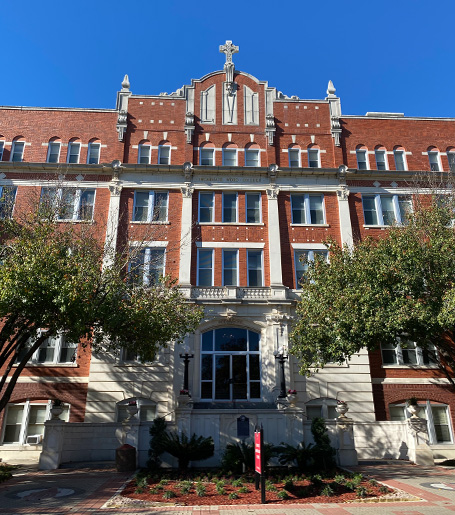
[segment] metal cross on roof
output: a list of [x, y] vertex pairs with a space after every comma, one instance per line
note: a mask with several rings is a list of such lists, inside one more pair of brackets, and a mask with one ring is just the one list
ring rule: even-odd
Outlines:
[[232, 55], [239, 52], [239, 47], [235, 45], [232, 44], [232, 41], [228, 40], [227, 40], [225, 44], [226, 45], [220, 45], [219, 49], [221, 54], [222, 53], [226, 53], [226, 63], [231, 63], [232, 61]]

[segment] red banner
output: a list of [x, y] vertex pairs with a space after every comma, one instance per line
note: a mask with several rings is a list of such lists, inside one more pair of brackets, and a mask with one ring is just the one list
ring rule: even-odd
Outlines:
[[255, 471], [260, 474], [262, 474], [262, 470], [261, 463], [262, 465], [261, 454], [261, 433], [259, 432], [255, 432], [254, 434], [254, 438], [255, 460]]

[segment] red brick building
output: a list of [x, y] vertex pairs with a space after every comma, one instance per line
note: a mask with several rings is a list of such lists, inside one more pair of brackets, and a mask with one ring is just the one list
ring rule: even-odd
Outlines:
[[[139, 363], [131, 356], [95, 356], [63, 340], [47, 342], [24, 373], [0, 422], [0, 456], [17, 449], [39, 451], [32, 436], [41, 434], [49, 409], [49, 400], [57, 395], [66, 403], [66, 421], [93, 423], [121, 421], [128, 400], [138, 400], [140, 420], [146, 422], [161, 414], [185, 430], [214, 435], [217, 449], [223, 449], [238, 414], [248, 415], [251, 424], [267, 418], [270, 441], [301, 441], [304, 430], [284, 415], [291, 413], [299, 423], [319, 415], [333, 419], [337, 398], [348, 399], [352, 418], [360, 422], [403, 419], [406, 415], [403, 401], [413, 395], [424, 403], [434, 456], [453, 455], [454, 399], [447, 382], [419, 350], [384, 349], [373, 354], [361, 353], [344, 366], [329, 366], [309, 379], [298, 376], [298, 364], [290, 357], [286, 365], [286, 385], [299, 393], [291, 408], [275, 403], [279, 390], [279, 366], [274, 354], [287, 348], [288, 328], [299, 293], [298, 280], [304, 269], [298, 258], [328, 252], [323, 242], [329, 237], [349, 246], [357, 238], [382, 235], [390, 224], [401, 221], [411, 179], [420, 173], [455, 169], [455, 119], [410, 118], [398, 113], [368, 113], [364, 116], [343, 115], [331, 80], [322, 100], [308, 100], [287, 96], [249, 74], [235, 70], [231, 57], [239, 50], [229, 41], [219, 49], [226, 54], [224, 69], [209, 74], [169, 94], [135, 95], [126, 75], [114, 109], [0, 107], [0, 188], [11, 188], [15, 195], [15, 210], [23, 209], [33, 193], [39, 199], [45, 188], [74, 188], [90, 205], [89, 217], [100, 226], [100, 238], [113, 238], [120, 245], [134, 245], [147, 239], [143, 260], [153, 256], [157, 274], [166, 272], [175, 278], [189, 300], [205, 306], [205, 317], [197, 332], [187, 337], [187, 351], [194, 355], [190, 363], [190, 389], [194, 403], [188, 413], [178, 404], [183, 372], [181, 349], [167, 350], [152, 364]], [[74, 205], [72, 221], [80, 220], [81, 211]]]

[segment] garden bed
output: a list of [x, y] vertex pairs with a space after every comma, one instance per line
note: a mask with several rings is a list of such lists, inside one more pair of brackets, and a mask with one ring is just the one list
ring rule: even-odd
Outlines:
[[[226, 476], [211, 473], [203, 474], [171, 475], [167, 476], [147, 475], [139, 473], [135, 479], [128, 483], [121, 496], [134, 500], [156, 504], [166, 503], [183, 506], [210, 505], [261, 504], [261, 490], [255, 490], [254, 475]], [[268, 504], [317, 503], [342, 503], [377, 498], [392, 493], [392, 490], [374, 480], [368, 480], [359, 474], [349, 475], [336, 470], [333, 474], [318, 475], [286, 474], [270, 474], [266, 484], [266, 500]]]

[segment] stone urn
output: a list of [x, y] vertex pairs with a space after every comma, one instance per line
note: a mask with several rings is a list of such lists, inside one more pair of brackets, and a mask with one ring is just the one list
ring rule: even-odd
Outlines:
[[297, 394], [296, 390], [288, 390], [287, 395], [287, 399], [289, 402], [289, 407], [294, 408], [296, 407], [295, 404], [297, 400]]
[[63, 406], [61, 405], [53, 405], [50, 410], [51, 416], [52, 416], [52, 420], [60, 420], [60, 416], [63, 412]]
[[346, 417], [346, 413], [348, 412], [349, 408], [346, 402], [342, 401], [338, 401], [337, 405], [335, 408], [338, 414], [339, 412], [339, 417]]
[[129, 403], [126, 407], [128, 414], [129, 414], [128, 419], [129, 420], [135, 416], [138, 412], [139, 410], [136, 402], [132, 403]]
[[420, 407], [418, 404], [409, 404], [407, 405], [407, 409], [411, 414], [411, 418], [419, 418], [418, 416], [418, 412], [419, 412], [421, 408]]

